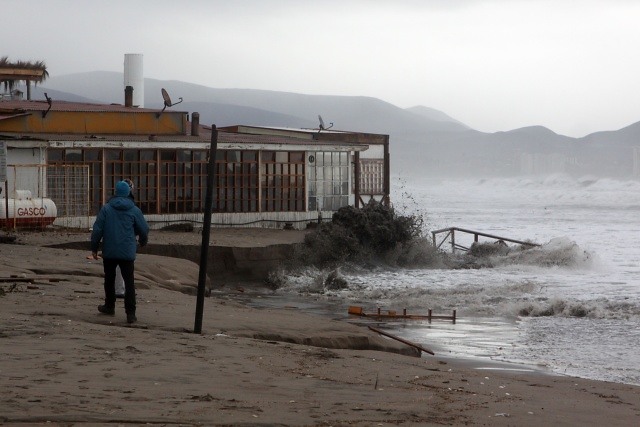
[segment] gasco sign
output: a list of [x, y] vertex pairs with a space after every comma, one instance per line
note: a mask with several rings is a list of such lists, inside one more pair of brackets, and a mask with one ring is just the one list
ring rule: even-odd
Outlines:
[[16, 212], [18, 216], [45, 216], [47, 211], [45, 207], [26, 207], [22, 208], [18, 207]]

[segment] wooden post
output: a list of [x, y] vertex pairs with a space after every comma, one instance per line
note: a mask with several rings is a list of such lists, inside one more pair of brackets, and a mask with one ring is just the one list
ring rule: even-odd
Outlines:
[[200, 260], [196, 312], [194, 330], [195, 333], [201, 333], [206, 281], [207, 275], [207, 265], [209, 245], [211, 223], [213, 199], [214, 179], [216, 157], [218, 137], [217, 127], [212, 125], [211, 145], [209, 155], [206, 192], [204, 212]]
[[360, 208], [360, 178], [361, 174], [360, 161], [360, 154], [357, 150], [354, 155], [354, 191], [355, 207], [356, 209]]
[[432, 311], [430, 308], [428, 311], [428, 319], [430, 323], [432, 319]]
[[451, 241], [452, 253], [455, 253], [455, 231], [452, 227], [451, 232]]
[[453, 310], [453, 323], [457, 322], [456, 321], [456, 317], [457, 311], [455, 310]]
[[390, 163], [389, 140], [389, 135], [385, 136], [384, 149], [384, 179], [383, 183], [384, 187], [384, 203], [386, 207], [390, 206]]
[[5, 221], [6, 230], [8, 231], [10, 230], [9, 225], [9, 212], [8, 191], [8, 182], [7, 179], [4, 183], [5, 191]]

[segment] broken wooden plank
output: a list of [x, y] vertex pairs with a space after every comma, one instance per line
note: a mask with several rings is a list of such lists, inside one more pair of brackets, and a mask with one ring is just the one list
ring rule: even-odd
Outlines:
[[412, 347], [425, 352], [431, 355], [435, 355], [434, 352], [418, 344], [412, 342], [391, 334], [378, 329], [371, 326], [368, 326], [369, 329], [382, 335], [393, 339]]

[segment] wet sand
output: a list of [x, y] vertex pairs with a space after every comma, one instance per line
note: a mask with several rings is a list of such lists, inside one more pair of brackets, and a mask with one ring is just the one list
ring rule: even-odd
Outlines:
[[[0, 244], [0, 375], [0, 424], [61, 425], [151, 424], [172, 425], [526, 425], [638, 425], [640, 421], [640, 387], [551, 375], [532, 370], [505, 370], [503, 365], [478, 363], [435, 356], [412, 357], [408, 347], [353, 324], [310, 314], [296, 308], [254, 309], [242, 304], [234, 297], [241, 289], [224, 289], [205, 299], [202, 334], [193, 334], [198, 266], [190, 261], [142, 254], [136, 262], [139, 323], [127, 325], [121, 299], [113, 317], [99, 314], [96, 308], [103, 300], [101, 263], [86, 258], [88, 251], [44, 248], [49, 238], [59, 243], [63, 236], [19, 235], [20, 244]], [[278, 238], [244, 230], [235, 242], [230, 231], [228, 245], [245, 239], [268, 242], [293, 238], [289, 231], [280, 231]], [[155, 233], [156, 242], [166, 238]], [[175, 236], [166, 237], [168, 245]]]

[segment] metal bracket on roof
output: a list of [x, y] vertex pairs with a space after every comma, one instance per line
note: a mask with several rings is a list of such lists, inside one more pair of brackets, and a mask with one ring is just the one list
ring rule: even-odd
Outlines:
[[171, 99], [167, 91], [163, 88], [162, 87], [161, 92], [164, 102], [164, 106], [162, 110], [160, 112], [156, 113], [156, 117], [159, 118], [166, 108], [180, 103], [184, 101], [182, 97], [180, 97], [178, 102], [174, 104], [171, 101]]
[[52, 98], [49, 97], [47, 93], [44, 93], [44, 95], [46, 99], [49, 106], [47, 110], [42, 112], [42, 118], [45, 118], [48, 113], [52, 107]]

